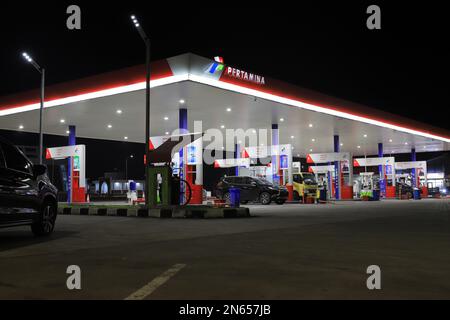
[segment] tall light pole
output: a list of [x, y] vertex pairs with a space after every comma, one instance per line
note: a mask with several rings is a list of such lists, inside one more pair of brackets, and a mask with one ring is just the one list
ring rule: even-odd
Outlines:
[[42, 164], [43, 156], [43, 118], [44, 98], [45, 76], [45, 68], [41, 68], [26, 52], [23, 52], [22, 55], [25, 59], [27, 62], [31, 63], [36, 70], [41, 73], [41, 80], [40, 101], [39, 123], [39, 164]]
[[131, 155], [130, 156], [126, 158], [125, 163], [125, 177], [127, 181], [128, 179], [128, 161], [129, 159], [133, 159], [134, 157], [135, 156]]
[[146, 50], [146, 88], [145, 119], [145, 154], [146, 158], [145, 171], [145, 180], [144, 184], [145, 190], [145, 203], [148, 208], [149, 204], [150, 197], [148, 179], [149, 155], [149, 148], [150, 126], [150, 40], [141, 26], [135, 15], [131, 15], [131, 19], [145, 44]]

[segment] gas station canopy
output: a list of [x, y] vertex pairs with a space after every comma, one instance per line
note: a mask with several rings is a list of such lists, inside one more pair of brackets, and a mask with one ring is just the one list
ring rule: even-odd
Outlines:
[[[178, 128], [178, 116], [180, 107], [188, 109], [188, 126], [190, 131], [194, 132], [194, 121], [202, 121], [203, 131], [214, 127], [223, 131], [227, 129], [270, 129], [273, 124], [278, 124], [280, 143], [290, 143], [294, 148], [293, 155], [305, 157], [308, 153], [333, 152], [333, 135], [340, 135], [341, 149], [356, 155], [377, 154], [378, 143], [384, 143], [384, 154], [407, 153], [414, 147], [417, 152], [449, 150], [450, 132], [395, 115], [284, 83], [267, 77], [192, 54], [185, 54], [154, 62], [151, 66], [151, 136], [167, 135]], [[144, 143], [145, 121], [145, 66], [137, 66], [47, 87], [46, 94], [43, 126], [45, 134], [67, 135], [67, 125], [75, 125], [78, 137], [137, 142]], [[39, 116], [39, 90], [0, 98], [0, 128], [30, 132], [38, 132]]]

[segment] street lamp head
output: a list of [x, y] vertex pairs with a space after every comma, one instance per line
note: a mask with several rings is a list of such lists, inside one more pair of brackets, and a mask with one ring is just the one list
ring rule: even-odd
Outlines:
[[25, 52], [23, 52], [22, 55], [28, 62], [32, 62], [32, 58]]
[[136, 16], [135, 15], [131, 15], [130, 17], [132, 21], [139, 33], [142, 39], [147, 43], [149, 40], [138, 20]]
[[28, 53], [24, 52], [23, 51], [22, 55], [24, 59], [28, 62], [33, 65], [33, 67], [39, 71], [41, 73], [45, 72], [44, 71], [44, 69], [41, 69], [41, 68], [31, 57]]
[[134, 23], [136, 27], [139, 27], [139, 23], [137, 19], [133, 14], [131, 17], [132, 22]]

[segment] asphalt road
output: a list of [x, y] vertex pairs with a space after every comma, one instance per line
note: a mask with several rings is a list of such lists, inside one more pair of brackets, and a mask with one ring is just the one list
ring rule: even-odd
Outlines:
[[[49, 239], [34, 238], [28, 228], [0, 229], [0, 299], [124, 299], [131, 296], [147, 299], [414, 299], [450, 299], [450, 200], [430, 200], [415, 201], [347, 202], [323, 205], [250, 206], [253, 218], [198, 220], [84, 216], [58, 216], [56, 232]], [[81, 269], [81, 290], [68, 290], [66, 286], [66, 270], [69, 265], [78, 265]], [[368, 290], [366, 286], [368, 265], [378, 265], [381, 269], [381, 290]]]

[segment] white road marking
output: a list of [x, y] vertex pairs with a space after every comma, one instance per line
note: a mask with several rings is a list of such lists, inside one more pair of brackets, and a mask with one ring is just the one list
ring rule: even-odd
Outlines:
[[155, 278], [150, 282], [126, 298], [124, 300], [142, 300], [154, 292], [155, 290], [166, 282], [178, 272], [187, 265], [184, 264], [176, 264], [159, 276]]

